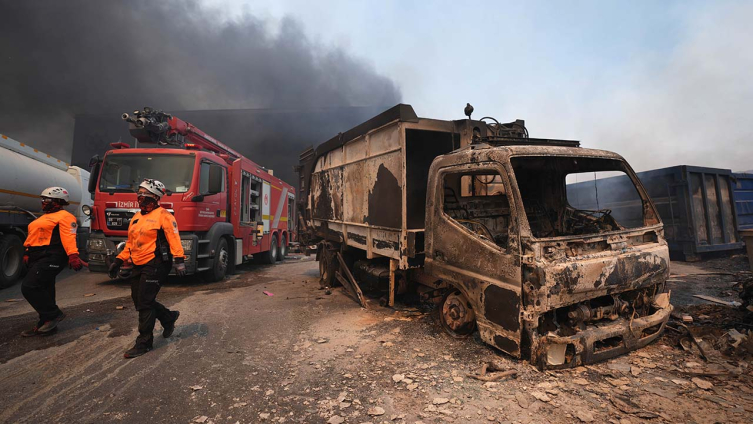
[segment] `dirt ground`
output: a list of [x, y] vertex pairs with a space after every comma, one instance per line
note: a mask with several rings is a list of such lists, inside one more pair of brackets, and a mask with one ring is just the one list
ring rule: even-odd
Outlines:
[[[672, 264], [672, 300], [679, 312], [670, 324], [679, 331], [683, 314], [694, 317], [689, 327], [699, 339], [708, 360], [703, 360], [694, 344], [686, 340], [688, 351], [679, 344], [684, 335], [670, 330], [650, 346], [604, 363], [563, 371], [539, 371], [527, 363], [505, 355], [482, 343], [476, 334], [465, 341], [451, 338], [443, 332], [433, 316], [399, 304], [397, 310], [381, 307], [364, 310], [337, 288], [329, 295], [319, 289], [317, 264], [310, 258], [294, 258], [276, 266], [252, 267], [234, 279], [221, 284], [166, 288], [160, 299], [168, 306], [181, 311], [181, 320], [172, 339], [155, 338], [155, 350], [131, 361], [121, 357], [136, 336], [134, 311], [114, 309], [127, 303], [127, 298], [93, 300], [65, 309], [70, 318], [62, 323], [60, 333], [47, 339], [22, 340], [18, 335], [34, 317], [29, 312], [5, 317], [0, 332], [0, 422], [37, 422], [302, 423], [526, 423], [530, 422], [661, 423], [749, 423], [753, 421], [753, 384], [751, 355], [739, 346], [731, 350], [727, 337], [732, 328], [742, 333], [751, 328], [750, 314], [733, 307], [711, 303], [687, 295], [696, 291], [734, 301], [735, 280], [745, 276], [742, 256], [691, 264]], [[515, 370], [517, 375], [493, 383], [469, 377], [490, 360], [503, 370]]]

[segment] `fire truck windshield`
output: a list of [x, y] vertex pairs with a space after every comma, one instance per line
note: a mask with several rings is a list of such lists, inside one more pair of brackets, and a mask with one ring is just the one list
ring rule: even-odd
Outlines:
[[99, 183], [99, 190], [103, 192], [135, 192], [143, 179], [147, 178], [161, 181], [170, 192], [179, 193], [184, 193], [188, 191], [191, 185], [194, 169], [195, 155], [173, 155], [161, 154], [157, 155], [120, 153], [107, 155], [104, 162]]

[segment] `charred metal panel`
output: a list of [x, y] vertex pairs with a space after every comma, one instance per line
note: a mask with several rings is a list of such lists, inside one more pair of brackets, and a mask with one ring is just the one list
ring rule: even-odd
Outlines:
[[369, 155], [372, 157], [395, 150], [396, 149], [400, 148], [400, 136], [399, 131], [394, 130], [397, 128], [390, 126], [376, 130], [369, 134]]
[[499, 325], [506, 330], [513, 332], [519, 331], [520, 327], [519, 319], [520, 301], [520, 296], [518, 292], [494, 285], [489, 285], [484, 292], [483, 300], [484, 302], [484, 314], [489, 321]]
[[392, 228], [402, 228], [402, 189], [401, 185], [402, 175], [401, 157], [397, 154], [389, 154], [378, 158], [380, 162], [375, 174], [368, 175], [371, 186], [367, 198], [362, 199], [368, 204], [368, 215], [362, 220], [366, 223], [373, 225]]
[[312, 206], [312, 218], [319, 220], [342, 220], [343, 215], [342, 210], [342, 170], [338, 168], [334, 168], [316, 173], [312, 177], [312, 185], [311, 190], [313, 195], [311, 196]]
[[397, 258], [399, 257], [400, 245], [399, 239], [401, 234], [397, 231], [382, 230], [371, 228], [371, 249], [373, 253], [388, 257]]
[[501, 350], [505, 352], [515, 352], [519, 350], [519, 343], [515, 340], [505, 337], [501, 335], [497, 334], [498, 335], [494, 335], [494, 345]]
[[668, 277], [669, 267], [669, 259], [665, 245], [656, 243], [652, 247], [648, 246], [631, 249], [627, 248], [616, 251], [610, 251], [574, 258], [569, 258], [547, 264], [540, 264], [543, 274], [544, 290], [529, 294], [542, 300], [542, 304], [547, 310], [560, 307], [605, 294], [617, 293], [642, 287], [664, 281]]
[[343, 203], [344, 207], [344, 219], [348, 222], [353, 223], [366, 224], [365, 219], [368, 214], [368, 194], [372, 184], [373, 177], [376, 173], [376, 169], [373, 169], [373, 162], [365, 161], [358, 162], [349, 164], [344, 167]]

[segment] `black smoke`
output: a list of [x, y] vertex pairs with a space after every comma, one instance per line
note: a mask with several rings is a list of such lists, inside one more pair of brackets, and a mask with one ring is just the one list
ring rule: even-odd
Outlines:
[[[0, 132], [66, 160], [70, 158], [75, 116], [81, 114], [114, 114], [149, 106], [171, 111], [256, 108], [298, 110], [328, 108], [390, 106], [401, 100], [399, 90], [391, 80], [379, 75], [362, 61], [339, 49], [322, 46], [310, 40], [296, 21], [285, 18], [277, 30], [271, 30], [269, 23], [250, 14], [228, 21], [220, 10], [209, 9], [196, 0], [97, 0], [33, 1], [0, 0]], [[239, 141], [223, 140], [236, 146]]]

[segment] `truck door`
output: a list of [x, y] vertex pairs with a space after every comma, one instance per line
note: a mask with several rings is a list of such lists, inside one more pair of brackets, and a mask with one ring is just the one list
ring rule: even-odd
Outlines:
[[204, 196], [204, 200], [199, 204], [198, 219], [199, 223], [208, 228], [215, 222], [224, 222], [228, 220], [227, 216], [228, 200], [226, 191], [227, 183], [227, 168], [213, 161], [203, 160], [200, 167], [199, 193]]
[[426, 272], [453, 286], [445, 297], [440, 314], [445, 328], [464, 328], [463, 320], [474, 318], [483, 340], [512, 355], [519, 356], [521, 340], [521, 290], [518, 236], [513, 197], [508, 193], [509, 181], [503, 167], [491, 161], [440, 168], [435, 176], [430, 176], [426, 212]]

